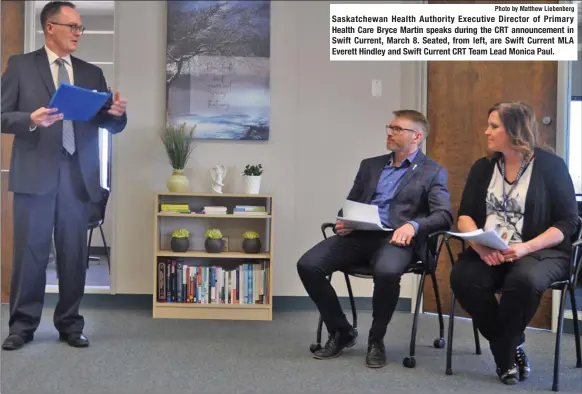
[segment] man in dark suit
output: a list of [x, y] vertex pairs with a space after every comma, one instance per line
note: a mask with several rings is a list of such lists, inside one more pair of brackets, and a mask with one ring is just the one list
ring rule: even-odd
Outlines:
[[[383, 339], [399, 298], [401, 276], [405, 273], [407, 266], [420, 256], [425, 256], [426, 241], [429, 234], [439, 230], [448, 230], [452, 224], [452, 212], [445, 169], [420, 151], [419, 146], [428, 133], [428, 122], [422, 114], [413, 110], [395, 111], [393, 121], [387, 126], [387, 147], [392, 153], [363, 160], [347, 199], [354, 202], [377, 205], [382, 225], [394, 231], [364, 231], [347, 228], [342, 220], [337, 220], [334, 230], [337, 235], [324, 240], [305, 253], [298, 262], [297, 267], [299, 275], [307, 292], [318, 308], [329, 334], [329, 339], [323, 348], [313, 353], [316, 359], [327, 359], [337, 357], [344, 349], [355, 345], [357, 333], [347, 320], [332, 286], [325, 277], [336, 271], [357, 264], [371, 264], [374, 277], [373, 306], [373, 322], [369, 332], [366, 366], [373, 368], [383, 367], [386, 362], [385, 348]], [[342, 217], [341, 209], [337, 216]]]
[[1, 109], [1, 121], [2, 133], [14, 134], [9, 182], [9, 188], [14, 194], [14, 249], [10, 299], [9, 335], [2, 344], [5, 350], [16, 350], [31, 341], [40, 321], [44, 300], [47, 265], [54, 231], [59, 283], [59, 301], [54, 312], [54, 324], [61, 340], [74, 347], [87, 347], [90, 341], [83, 335], [84, 319], [78, 312], [85, 287], [88, 221], [90, 204], [101, 199], [99, 155], [99, 127], [114, 133], [120, 133], [126, 126], [126, 102], [117, 91], [109, 103], [88, 122], [65, 121], [57, 108], [46, 108], [57, 86], [63, 82], [98, 91], [109, 91], [104, 76], [100, 68], [72, 56], [76, 49], [84, 28], [73, 4], [68, 2], [50, 2], [43, 9], [40, 17], [45, 36], [45, 46], [34, 52], [10, 57], [5, 72], [2, 76]]

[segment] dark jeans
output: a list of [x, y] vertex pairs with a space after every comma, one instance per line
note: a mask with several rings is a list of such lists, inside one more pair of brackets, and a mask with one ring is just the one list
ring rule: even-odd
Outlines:
[[393, 232], [380, 232], [362, 231], [352, 233], [346, 236], [333, 236], [320, 242], [304, 254], [299, 260], [297, 266], [299, 276], [308, 294], [315, 303], [329, 332], [348, 329], [351, 327], [341, 307], [336, 292], [326, 277], [336, 271], [358, 264], [368, 264], [372, 266], [374, 284], [373, 299], [373, 322], [370, 331], [370, 340], [382, 340], [397, 304], [400, 292], [400, 281], [408, 266], [412, 261], [414, 253], [411, 246], [401, 247], [389, 244]]
[[[553, 282], [565, 279], [568, 271], [569, 255], [565, 252], [549, 249], [536, 252], [513, 262], [508, 262], [498, 266], [490, 266], [483, 262], [477, 253], [471, 249], [461, 254], [451, 273], [451, 287], [460, 305], [470, 314], [482, 335], [488, 340], [497, 365], [502, 371], [506, 371], [514, 362], [516, 348], [525, 341], [524, 331], [538, 309], [542, 295]], [[497, 289], [503, 290], [500, 302], [494, 297]]]

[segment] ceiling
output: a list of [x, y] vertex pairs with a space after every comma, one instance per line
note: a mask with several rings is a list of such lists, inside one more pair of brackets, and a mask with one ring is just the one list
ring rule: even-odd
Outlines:
[[[77, 9], [81, 15], [110, 15], [114, 14], [114, 1], [93, 1], [84, 0], [80, 1], [73, 1]], [[40, 13], [41, 9], [50, 1], [44, 1], [34, 0], [36, 14]]]

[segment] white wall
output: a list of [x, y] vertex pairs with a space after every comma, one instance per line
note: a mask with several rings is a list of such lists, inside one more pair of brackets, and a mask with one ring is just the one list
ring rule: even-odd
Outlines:
[[[215, 141], [198, 141], [187, 171], [194, 191], [210, 191], [208, 169], [215, 164], [226, 164], [229, 169], [226, 192], [243, 189], [239, 175], [246, 163], [261, 162], [265, 168], [262, 191], [275, 194], [274, 295], [306, 295], [296, 273], [296, 261], [305, 250], [321, 239], [319, 226], [322, 221], [332, 220], [349, 190], [361, 159], [385, 152], [384, 124], [391, 120], [391, 111], [404, 107], [420, 108], [418, 64], [393, 62], [330, 63], [329, 58], [329, 2], [272, 2], [271, 101], [272, 110], [271, 139], [266, 143]], [[166, 16], [166, 3], [161, 1], [119, 2], [115, 3], [116, 34], [115, 84], [129, 101], [129, 122], [125, 131], [114, 138], [112, 213], [114, 219], [112, 248], [114, 289], [119, 293], [151, 294], [152, 290], [154, 193], [165, 190], [165, 182], [171, 171], [157, 133], [164, 127]], [[371, 281], [357, 281], [353, 283], [355, 295], [371, 296]], [[371, 79], [382, 79], [383, 97], [375, 98], [371, 96]], [[407, 277], [403, 287], [403, 296], [409, 296], [411, 286]], [[346, 295], [345, 286], [338, 279], [338, 294]]]
[[571, 84], [572, 88], [572, 96], [582, 96], [582, 49], [578, 54], [578, 60], [572, 63], [572, 80]]

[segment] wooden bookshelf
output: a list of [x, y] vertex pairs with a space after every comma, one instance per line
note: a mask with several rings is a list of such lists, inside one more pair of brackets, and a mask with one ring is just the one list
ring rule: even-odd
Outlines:
[[[273, 195], [267, 194], [252, 195], [227, 193], [182, 193], [160, 192], [155, 195], [154, 214], [154, 245], [153, 318], [239, 320], [272, 320]], [[208, 228], [219, 229], [227, 240], [228, 249], [219, 253], [208, 253], [204, 247], [204, 233]], [[170, 246], [172, 230], [184, 228], [190, 231], [190, 246], [187, 252], [173, 252]], [[262, 246], [261, 251], [255, 254], [245, 253], [242, 247], [242, 233], [247, 230], [258, 231]], [[247, 215], [233, 214], [233, 208], [237, 205], [250, 205], [265, 206], [267, 215]], [[192, 213], [161, 212], [161, 204], [188, 204]], [[186, 276], [186, 283], [182, 277], [181, 296], [177, 296], [177, 290], [171, 291], [167, 286], [176, 286], [177, 282], [173, 277], [163, 278], [169, 271], [180, 277]], [[200, 213], [205, 206], [226, 206], [227, 214], [208, 214]], [[200, 285], [208, 282], [208, 287], [203, 290]], [[160, 285], [169, 290], [160, 293]], [[191, 275], [193, 283], [186, 284]], [[180, 267], [180, 274], [176, 273]]]

